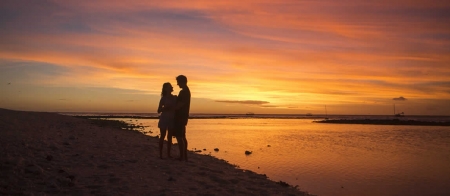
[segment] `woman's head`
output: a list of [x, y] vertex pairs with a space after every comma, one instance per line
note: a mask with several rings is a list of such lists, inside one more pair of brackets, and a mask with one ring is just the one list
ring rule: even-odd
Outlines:
[[171, 93], [172, 91], [173, 93], [173, 88], [171, 84], [168, 82], [167, 82], [163, 84], [161, 95], [162, 96], [170, 95]]

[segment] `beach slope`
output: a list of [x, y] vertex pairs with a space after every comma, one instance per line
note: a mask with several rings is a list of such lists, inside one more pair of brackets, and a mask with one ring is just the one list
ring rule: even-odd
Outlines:
[[[171, 159], [158, 159], [157, 138], [146, 136], [136, 131], [123, 130], [110, 127], [100, 127], [85, 119], [51, 113], [37, 112], [25, 112], [0, 109], [0, 195], [45, 195], [192, 195], [308, 195], [290, 186], [283, 186], [278, 183], [268, 180], [265, 176], [246, 170], [238, 169], [222, 160], [210, 156], [197, 154], [189, 152], [189, 162], [182, 162]], [[177, 146], [174, 146], [174, 155], [178, 155]]]

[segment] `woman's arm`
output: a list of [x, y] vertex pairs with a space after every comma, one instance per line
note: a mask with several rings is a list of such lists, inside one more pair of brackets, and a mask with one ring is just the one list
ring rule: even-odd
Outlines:
[[166, 100], [161, 110], [162, 112], [167, 111], [175, 111], [176, 101], [176, 96], [171, 96], [173, 97], [166, 97]]
[[177, 101], [175, 106], [175, 110], [177, 110], [181, 108], [186, 104], [187, 96], [185, 93], [181, 92], [180, 93], [177, 99]]
[[162, 112], [163, 110], [163, 103], [162, 102], [163, 98], [161, 97], [158, 108], [157, 112], [158, 114]]

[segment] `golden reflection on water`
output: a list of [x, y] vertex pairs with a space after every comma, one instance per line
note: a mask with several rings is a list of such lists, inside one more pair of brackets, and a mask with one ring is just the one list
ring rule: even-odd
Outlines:
[[[450, 131], [448, 127], [404, 126], [352, 125], [322, 124], [313, 123], [307, 119], [190, 119], [187, 128], [187, 137], [190, 150], [207, 149], [203, 154], [208, 154], [228, 161], [243, 169], [247, 169], [266, 175], [271, 179], [277, 181], [281, 180], [293, 185], [298, 185], [301, 189], [319, 195], [450, 195], [450, 191], [447, 187], [450, 182]], [[158, 135], [157, 120], [147, 119], [138, 122], [149, 126], [154, 135]], [[246, 150], [254, 152], [250, 155], [244, 155]], [[220, 148], [217, 153], [213, 148]]]

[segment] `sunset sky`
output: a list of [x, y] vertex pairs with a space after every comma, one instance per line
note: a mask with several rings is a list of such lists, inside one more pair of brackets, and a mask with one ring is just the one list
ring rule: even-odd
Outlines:
[[393, 114], [393, 106], [407, 115], [450, 115], [450, 1], [438, 0], [286, 0], [282, 1], [264, 0], [218, 1], [205, 0], [197, 1], [105, 0], [1, 0], [0, 7], [0, 108], [20, 110], [68, 112], [156, 112], [163, 82], [171, 82], [174, 87], [174, 94], [178, 94], [175, 77], [182, 74], [187, 76], [192, 95], [191, 113], [256, 113], [317, 114], [324, 113], [325, 104], [329, 114]]

